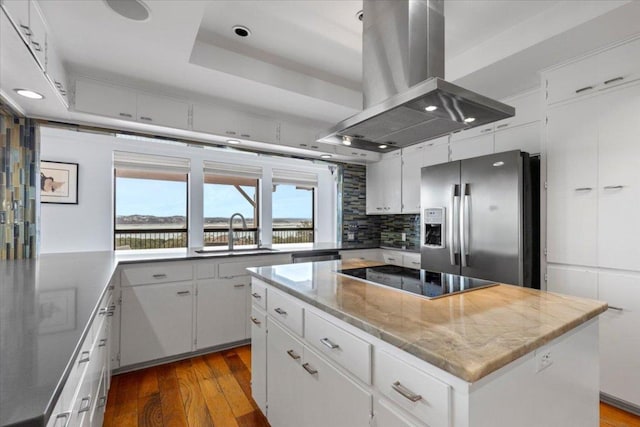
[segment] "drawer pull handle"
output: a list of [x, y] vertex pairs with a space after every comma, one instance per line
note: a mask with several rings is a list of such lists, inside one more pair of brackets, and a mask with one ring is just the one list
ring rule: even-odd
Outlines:
[[124, 113], [120, 112], [119, 115], [122, 117], [132, 118], [132, 115], [128, 113]]
[[509, 126], [509, 123], [506, 123], [498, 125], [497, 124], [496, 128], [499, 129]]
[[103, 308], [100, 308], [98, 315], [99, 313], [99, 315], [103, 315], [107, 314], [108, 310], [106, 307], [101, 307]]
[[622, 307], [612, 306], [608, 306], [608, 307], [609, 310], [613, 310], [621, 312], [624, 310]]
[[318, 373], [319, 372], [315, 369], [311, 367], [309, 363], [304, 363], [302, 366], [309, 374], [314, 375]]
[[78, 414], [89, 411], [91, 404], [91, 396], [87, 396], [87, 397], [82, 398], [79, 410], [78, 409]]
[[481, 133], [486, 133], [492, 131], [492, 128], [486, 128], [482, 130], [481, 129]]
[[420, 262], [412, 261], [411, 264], [416, 265], [420, 265], [421, 263]]
[[614, 82], [623, 80], [625, 78], [621, 76], [614, 78], [604, 81], [604, 84], [607, 85]]
[[261, 299], [263, 297], [259, 294], [257, 293], [253, 293], [251, 294], [253, 298], [257, 299]]
[[32, 42], [33, 47], [34, 45], [34, 50], [38, 52], [41, 52], [42, 50], [40, 43], [33, 41]]
[[56, 423], [53, 424], [56, 425], [57, 425], [57, 421], [64, 418], [65, 420], [63, 427], [68, 427], [71, 417], [71, 412], [69, 411], [67, 412], [61, 413], [56, 416]]
[[165, 273], [161, 274], [153, 274], [152, 277], [156, 279], [160, 279], [167, 278], [167, 274], [163, 274]]
[[287, 312], [279, 307], [277, 308], [275, 308], [274, 311], [278, 314], [285, 316], [287, 315]]
[[79, 364], [87, 362], [89, 362], [90, 358], [90, 351], [83, 351], [80, 356], [80, 358], [78, 362]]
[[98, 345], [98, 347], [102, 347], [106, 346], [107, 340], [108, 339], [101, 339]]
[[153, 121], [152, 118], [144, 116], [140, 116], [140, 120], [149, 121], [149, 122]]
[[293, 349], [289, 350], [288, 349], [287, 353], [291, 358], [295, 360], [299, 360], [300, 359], [300, 355], [296, 354]]
[[26, 36], [30, 36], [33, 35], [32, 30], [31, 32], [30, 27], [22, 24], [20, 24], [20, 27], [25, 31], [23, 31]]
[[592, 191], [593, 188], [591, 187], [578, 187], [580, 188], [575, 188], [575, 191]]
[[607, 186], [604, 186], [604, 189], [606, 190], [621, 189], [625, 187], [622, 185], [611, 185]]
[[396, 261], [396, 259], [394, 258], [389, 257], [388, 260], [391, 261]]
[[320, 341], [323, 345], [324, 345], [330, 349], [336, 349], [340, 347], [340, 346], [332, 342], [327, 338], [320, 339]]
[[394, 390], [400, 394], [404, 397], [413, 402], [416, 402], [422, 399], [422, 396], [414, 393], [401, 384], [398, 380], [392, 384], [393, 391]]
[[585, 91], [593, 89], [593, 86], [588, 86], [581, 88], [575, 91], [576, 94], [578, 94]]
[[179, 291], [178, 290], [177, 295], [182, 296], [189, 295], [190, 293], [190, 291]]
[[101, 396], [96, 407], [101, 408], [105, 406], [106, 402], [106, 396]]
[[236, 284], [235, 283], [234, 288], [241, 288], [245, 286], [245, 284]]
[[261, 324], [261, 320], [260, 322], [256, 317], [251, 316], [250, 318], [253, 323], [257, 325], [260, 325]]

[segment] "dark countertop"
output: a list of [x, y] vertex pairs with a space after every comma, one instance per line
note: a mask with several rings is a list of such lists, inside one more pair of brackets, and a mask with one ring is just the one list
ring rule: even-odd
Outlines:
[[[220, 251], [201, 254], [192, 249], [74, 253], [56, 254], [46, 254], [31, 260], [0, 261], [0, 426], [45, 426], [70, 370], [69, 364], [77, 355], [80, 343], [86, 334], [88, 325], [95, 315], [98, 303], [119, 263], [131, 263], [228, 258], [240, 256], [259, 256], [271, 253], [241, 253], [229, 256], [222, 247]], [[372, 249], [379, 247], [370, 245], [319, 243], [314, 245], [286, 246], [273, 246], [274, 253], [309, 253], [329, 250]], [[70, 309], [66, 312], [56, 312], [55, 309], [66, 305]]]

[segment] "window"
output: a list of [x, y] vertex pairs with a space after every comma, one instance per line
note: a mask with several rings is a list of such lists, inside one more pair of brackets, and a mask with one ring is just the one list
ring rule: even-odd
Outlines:
[[229, 219], [235, 213], [240, 213], [245, 219], [246, 227], [244, 229], [240, 218], [236, 217], [233, 224], [234, 245], [256, 245], [260, 242], [259, 231], [259, 179], [262, 173], [262, 168], [253, 166], [227, 164], [215, 162], [205, 162], [204, 167], [205, 174], [203, 196], [204, 226], [204, 246], [228, 246]]
[[183, 248], [188, 246], [188, 178], [189, 164], [188, 160], [142, 155], [131, 153], [115, 152], [114, 157], [115, 174], [114, 207], [114, 246], [115, 250], [133, 249]]
[[314, 216], [315, 188], [317, 184], [317, 175], [294, 171], [273, 169], [272, 214], [272, 243], [277, 244], [314, 243], [315, 220]]

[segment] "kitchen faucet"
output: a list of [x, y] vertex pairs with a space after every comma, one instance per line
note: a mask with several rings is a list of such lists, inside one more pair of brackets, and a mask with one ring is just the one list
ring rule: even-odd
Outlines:
[[229, 221], [228, 240], [228, 250], [233, 252], [234, 246], [233, 225], [233, 221], [234, 217], [238, 216], [242, 219], [243, 229], [247, 229], [246, 221], [245, 220], [244, 216], [240, 213], [235, 213], [230, 217]]

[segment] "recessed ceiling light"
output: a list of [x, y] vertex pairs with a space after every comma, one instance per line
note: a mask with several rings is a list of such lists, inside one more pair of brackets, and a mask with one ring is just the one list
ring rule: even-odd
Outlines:
[[357, 19], [362, 22], [363, 20], [363, 10], [359, 10], [356, 14], [356, 19]]
[[469, 118], [465, 118], [464, 121], [466, 123], [470, 123], [475, 121], [475, 118], [473, 117], [467, 117]]
[[125, 18], [136, 21], [145, 21], [149, 19], [150, 13], [148, 6], [140, 0], [104, 0], [105, 3], [117, 14]]
[[241, 143], [241, 141], [233, 139], [230, 139], [226, 141], [227, 143], [231, 144], [236, 145]]
[[438, 109], [438, 107], [433, 105], [430, 105], [425, 108], [426, 111], [430, 112], [434, 111]]
[[384, 144], [380, 145], [377, 147], [380, 149], [386, 149], [388, 146]]
[[42, 94], [26, 89], [21, 89], [17, 88], [19, 89], [14, 89], [15, 92], [20, 95], [27, 98], [31, 99], [35, 99], [40, 100], [45, 98]]
[[351, 139], [347, 136], [343, 136], [343, 138], [342, 143], [347, 146], [350, 146], [351, 144]]
[[250, 29], [244, 26], [240, 25], [237, 25], [232, 27], [233, 32], [238, 36], [243, 38], [247, 37], [251, 35], [251, 33]]
[[320, 157], [324, 159], [328, 159], [332, 158], [332, 155], [330, 154], [322, 154]]

